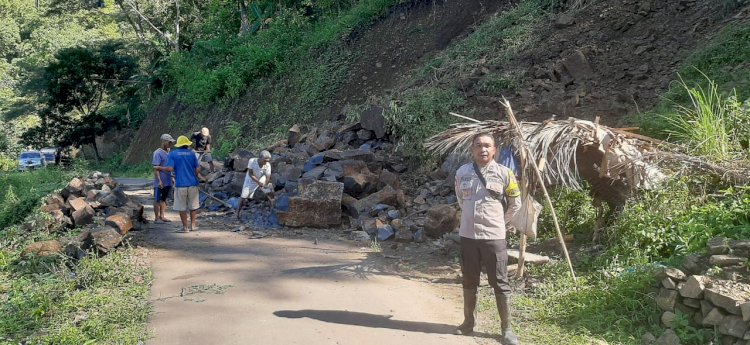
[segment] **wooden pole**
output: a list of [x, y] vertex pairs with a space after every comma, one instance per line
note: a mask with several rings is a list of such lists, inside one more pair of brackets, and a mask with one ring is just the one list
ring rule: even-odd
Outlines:
[[[538, 180], [550, 208], [560, 244], [572, 277], [575, 282], [577, 280], [560, 227], [552, 201], [547, 190], [539, 168], [536, 161], [532, 158], [528, 160], [531, 164], [535, 175]], [[502, 105], [506, 108], [509, 121], [515, 131], [521, 142], [521, 148], [528, 156], [532, 156], [530, 150], [527, 146], [519, 125], [515, 117], [509, 102], [503, 97]]]

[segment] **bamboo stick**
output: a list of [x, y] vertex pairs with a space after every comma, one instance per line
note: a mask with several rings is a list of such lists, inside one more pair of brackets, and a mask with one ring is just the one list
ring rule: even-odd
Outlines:
[[[541, 175], [539, 168], [536, 161], [532, 159], [530, 162], [544, 194], [550, 208], [560, 244], [572, 277], [575, 282], [577, 280], [560, 227], [554, 207]], [[506, 109], [510, 124], [511, 124], [520, 140], [522, 150], [531, 155], [530, 149], [527, 146], [521, 130], [512, 110], [510, 103], [503, 96], [503, 101], [501, 103]]]

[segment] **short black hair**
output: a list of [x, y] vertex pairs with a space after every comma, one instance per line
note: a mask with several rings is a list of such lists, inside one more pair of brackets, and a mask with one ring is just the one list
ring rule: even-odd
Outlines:
[[493, 146], [495, 147], [499, 146], [497, 145], [497, 141], [494, 135], [490, 132], [482, 132], [473, 136], [471, 143], [473, 146], [477, 138], [482, 137], [490, 137], [492, 140]]

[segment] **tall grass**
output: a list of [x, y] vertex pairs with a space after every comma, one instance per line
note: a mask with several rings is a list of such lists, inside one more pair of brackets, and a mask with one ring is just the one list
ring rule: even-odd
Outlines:
[[693, 154], [705, 156], [720, 160], [731, 158], [742, 150], [740, 139], [746, 139], [750, 135], [749, 116], [746, 105], [738, 100], [736, 90], [732, 90], [728, 95], [722, 95], [716, 82], [707, 78], [706, 87], [700, 85], [690, 86], [681, 77], [679, 82], [681, 87], [686, 91], [689, 101], [688, 105], [676, 104], [676, 113], [661, 116], [672, 128], [667, 131], [672, 139], [685, 145]]

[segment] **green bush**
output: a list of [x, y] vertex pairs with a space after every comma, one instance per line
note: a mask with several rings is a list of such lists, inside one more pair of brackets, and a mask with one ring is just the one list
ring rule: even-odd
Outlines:
[[12, 172], [0, 174], [0, 207], [0, 230], [11, 225], [19, 222], [32, 212], [35, 208], [39, 206], [42, 198], [57, 189], [64, 187], [69, 180], [75, 175], [75, 171], [63, 170], [51, 167], [49, 168], [26, 172]]
[[686, 254], [705, 251], [707, 241], [713, 237], [722, 236], [729, 238], [750, 238], [750, 187], [734, 187], [721, 191], [721, 195], [713, 197], [696, 197], [688, 185], [696, 181], [677, 181], [659, 190], [643, 193], [635, 201], [627, 205], [608, 230], [610, 238], [609, 258], [616, 257], [625, 264], [633, 264], [672, 259]]

